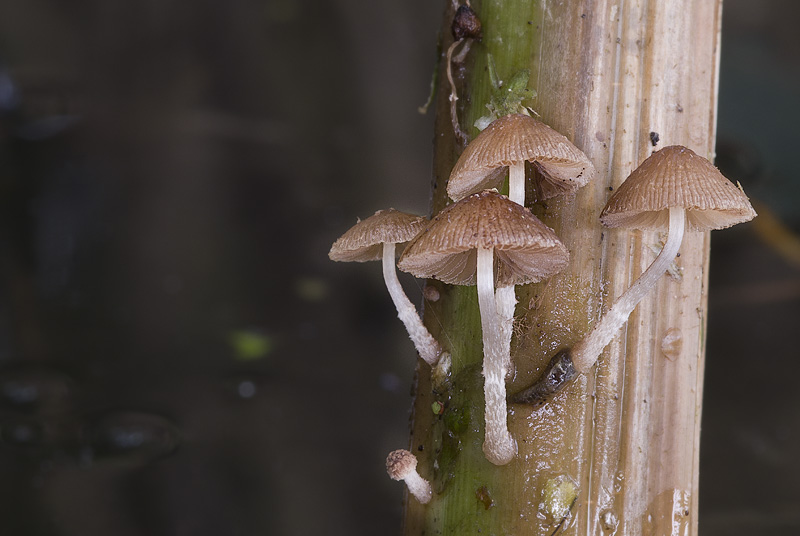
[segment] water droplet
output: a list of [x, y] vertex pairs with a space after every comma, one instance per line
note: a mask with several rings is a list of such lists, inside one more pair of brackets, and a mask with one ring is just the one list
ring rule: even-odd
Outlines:
[[618, 518], [614, 512], [610, 510], [606, 510], [600, 514], [600, 521], [602, 529], [606, 532], [610, 532], [612, 535], [616, 532], [619, 522]]
[[664, 354], [669, 360], [673, 361], [678, 358], [682, 350], [683, 342], [681, 330], [675, 328], [671, 328], [665, 332], [661, 342], [661, 349]]
[[620, 493], [625, 479], [623, 472], [619, 471], [616, 475], [614, 481], [614, 485], [613, 485], [615, 494], [616, 493]]
[[559, 475], [546, 481], [542, 489], [542, 501], [539, 506], [539, 510], [549, 521], [558, 523], [570, 514], [570, 511], [578, 495], [578, 488], [574, 480], [567, 475]]

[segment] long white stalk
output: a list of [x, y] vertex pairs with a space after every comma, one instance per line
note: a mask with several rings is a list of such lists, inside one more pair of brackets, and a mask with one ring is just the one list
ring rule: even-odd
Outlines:
[[436, 364], [442, 351], [439, 344], [424, 325], [416, 309], [407, 297], [401, 286], [396, 272], [395, 257], [395, 243], [385, 243], [383, 247], [383, 273], [387, 288], [398, 312], [398, 316], [405, 326], [410, 337], [422, 359], [432, 366]]
[[494, 289], [494, 275], [493, 271], [494, 249], [477, 248], [477, 288], [482, 328], [484, 351], [483, 371], [484, 379], [485, 411], [485, 439], [483, 445], [483, 451], [489, 461], [497, 465], [505, 465], [513, 459], [517, 451], [517, 444], [508, 431], [507, 422], [507, 410], [505, 380], [506, 374], [505, 363], [511, 358], [503, 355], [503, 347]]
[[584, 339], [572, 348], [572, 361], [575, 368], [579, 373], [584, 373], [596, 362], [601, 353], [627, 321], [631, 313], [636, 306], [647, 294], [666, 271], [677, 255], [683, 238], [685, 223], [685, 210], [681, 208], [669, 208], [669, 228], [666, 243], [657, 257], [641, 276], [618, 298], [611, 308], [598, 322]]

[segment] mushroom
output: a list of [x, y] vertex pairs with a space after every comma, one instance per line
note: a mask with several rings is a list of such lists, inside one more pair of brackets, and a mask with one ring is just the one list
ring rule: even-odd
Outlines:
[[387, 472], [392, 479], [397, 481], [404, 480], [410, 493], [422, 504], [426, 504], [432, 499], [432, 489], [430, 483], [419, 475], [416, 469], [418, 463], [417, 459], [410, 451], [403, 449], [399, 449], [389, 453], [386, 460], [386, 466]]
[[404, 292], [397, 276], [395, 265], [396, 245], [408, 242], [422, 230], [428, 220], [424, 218], [404, 213], [391, 208], [387, 210], [379, 210], [372, 216], [359, 222], [334, 242], [328, 256], [332, 261], [363, 262], [382, 259], [384, 279], [388, 290], [398, 312], [398, 316], [405, 326], [412, 341], [422, 359], [432, 366], [436, 364], [442, 350], [439, 344], [424, 325], [416, 309]]
[[669, 146], [653, 154], [634, 170], [608, 201], [600, 216], [602, 223], [607, 226], [634, 229], [667, 231], [667, 239], [660, 253], [645, 271], [614, 303], [608, 312], [596, 323], [591, 332], [569, 350], [563, 350], [554, 357], [541, 379], [533, 386], [514, 397], [516, 401], [540, 403], [559, 390], [571, 379], [592, 367], [603, 350], [627, 321], [630, 314], [665, 272], [678, 254], [684, 231], [704, 231], [724, 228], [751, 220], [756, 214], [743, 191], [724, 177], [709, 161], [683, 146]]
[[543, 180], [538, 185], [541, 199], [546, 199], [567, 192], [574, 191], [587, 183], [595, 173], [594, 167], [584, 153], [576, 147], [564, 136], [540, 121], [524, 114], [510, 114], [495, 120], [468, 145], [453, 168], [447, 187], [448, 194], [454, 201], [478, 191], [499, 186], [505, 175], [505, 169], [509, 168], [509, 199], [522, 205], [525, 201], [525, 161], [531, 161], [537, 167]]
[[449, 284], [464, 285], [477, 285], [484, 347], [484, 361], [483, 365], [486, 427], [483, 449], [489, 462], [499, 465], [507, 464], [515, 455], [518, 448], [507, 427], [505, 376], [510, 363], [509, 346], [504, 343], [494, 288], [539, 281], [560, 271], [568, 262], [568, 251], [555, 234], [524, 207], [493, 191], [485, 191], [470, 196], [442, 210], [408, 246], [398, 262], [398, 267], [419, 277], [434, 278]]

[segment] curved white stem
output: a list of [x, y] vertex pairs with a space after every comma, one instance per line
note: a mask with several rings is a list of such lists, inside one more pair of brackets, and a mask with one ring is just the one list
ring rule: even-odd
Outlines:
[[410, 338], [414, 344], [420, 356], [431, 366], [435, 365], [442, 351], [439, 344], [424, 325], [416, 309], [404, 293], [397, 276], [395, 264], [395, 243], [385, 243], [383, 247], [383, 273], [387, 288], [398, 312], [398, 316], [405, 326]]
[[572, 359], [575, 369], [580, 373], [586, 372], [597, 360], [603, 350], [627, 321], [629, 316], [638, 303], [643, 299], [672, 263], [680, 248], [684, 232], [685, 220], [685, 210], [681, 208], [669, 208], [669, 229], [666, 243], [657, 257], [641, 276], [623, 293], [583, 340], [574, 346], [572, 350]]
[[494, 249], [477, 248], [477, 288], [482, 328], [484, 351], [483, 371], [484, 379], [485, 411], [485, 439], [483, 445], [483, 450], [488, 460], [497, 465], [503, 465], [511, 461], [517, 452], [517, 445], [507, 429], [507, 408], [505, 383], [506, 369], [505, 364], [509, 358], [503, 355], [503, 344], [501, 338], [500, 324], [494, 290], [494, 276], [493, 271]]
[[524, 206], [525, 202], [525, 161], [520, 161], [509, 166], [509, 199], [512, 201]]

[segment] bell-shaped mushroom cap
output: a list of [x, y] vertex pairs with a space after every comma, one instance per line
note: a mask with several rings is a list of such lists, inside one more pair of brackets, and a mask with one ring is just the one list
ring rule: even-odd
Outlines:
[[405, 243], [415, 237], [424, 227], [427, 221], [425, 218], [401, 212], [391, 208], [386, 210], [380, 210], [365, 220], [360, 221], [335, 241], [329, 253], [329, 258], [334, 261], [353, 262], [364, 262], [382, 259], [382, 243]]
[[543, 199], [573, 191], [585, 185], [595, 174], [594, 167], [585, 154], [574, 145], [564, 136], [540, 121], [524, 114], [511, 114], [495, 120], [470, 143], [461, 155], [451, 173], [447, 188], [448, 195], [456, 201], [472, 193], [499, 186], [503, 179], [508, 166], [524, 161], [537, 162], [540, 173], [544, 180], [539, 189]]
[[702, 231], [714, 229], [720, 229], [751, 220], [756, 214], [744, 192], [723, 176], [709, 161], [683, 146], [668, 146], [654, 153], [635, 169], [609, 200], [600, 217], [603, 224], [609, 227], [625, 227], [641, 229], [667, 229], [669, 207], [679, 207], [686, 210], [686, 230]]
[[408, 246], [398, 262], [398, 268], [419, 277], [437, 279], [449, 284], [476, 285], [477, 248], [495, 248], [495, 285], [499, 287], [539, 281], [558, 272], [567, 265], [569, 252], [553, 231], [522, 206], [493, 191], [484, 191], [470, 196], [443, 209]]

